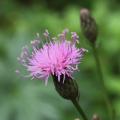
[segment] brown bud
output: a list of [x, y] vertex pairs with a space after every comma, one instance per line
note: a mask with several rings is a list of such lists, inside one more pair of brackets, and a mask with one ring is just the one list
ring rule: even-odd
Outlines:
[[66, 74], [65, 79], [63, 75], [60, 76], [60, 81], [58, 81], [58, 77], [54, 75], [53, 77], [52, 75], [53, 79], [53, 80], [56, 90], [59, 94], [61, 96], [66, 99], [71, 100], [80, 98], [79, 97], [79, 93], [77, 84], [75, 80], [73, 80], [70, 76], [69, 78]]
[[97, 28], [96, 21], [95, 20], [91, 15], [89, 10], [85, 8], [84, 8], [80, 10], [80, 17], [81, 25], [83, 33], [88, 40], [92, 43], [96, 43], [95, 42], [97, 38], [98, 33]]
[[92, 120], [100, 120], [99, 116], [96, 114], [94, 114]]

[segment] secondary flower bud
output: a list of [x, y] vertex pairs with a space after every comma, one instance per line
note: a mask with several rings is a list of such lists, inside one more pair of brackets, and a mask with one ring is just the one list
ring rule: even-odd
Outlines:
[[92, 43], [96, 43], [95, 42], [97, 38], [98, 33], [97, 28], [96, 21], [95, 20], [91, 15], [89, 10], [84, 8], [85, 9], [81, 9], [80, 12], [80, 17], [81, 25], [83, 33], [88, 40]]
[[79, 94], [78, 87], [76, 81], [72, 79], [72, 78], [67, 76], [66, 74], [65, 78], [62, 74], [60, 77], [60, 81], [59, 81], [57, 76], [53, 76], [53, 79], [56, 91], [60, 94], [59, 95], [66, 99], [70, 100], [77, 99], [79, 98]]

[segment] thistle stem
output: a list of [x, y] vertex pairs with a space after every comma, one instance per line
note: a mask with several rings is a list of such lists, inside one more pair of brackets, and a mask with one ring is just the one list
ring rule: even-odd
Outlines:
[[76, 99], [75, 100], [71, 100], [73, 104], [76, 108], [80, 114], [82, 116], [83, 120], [88, 120], [84, 112], [79, 104]]
[[115, 119], [114, 118], [114, 110], [113, 110], [111, 102], [108, 95], [107, 89], [106, 89], [103, 77], [103, 73], [102, 72], [99, 58], [96, 47], [95, 46], [95, 45], [92, 46], [93, 50], [93, 54], [95, 58], [97, 71], [99, 76], [99, 80], [102, 90], [102, 92], [104, 99], [105, 100], [108, 111], [108, 112], [110, 119], [111, 120]]

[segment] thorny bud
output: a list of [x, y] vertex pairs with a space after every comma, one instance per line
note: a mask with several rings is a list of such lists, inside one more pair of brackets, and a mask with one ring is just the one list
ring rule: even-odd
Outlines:
[[100, 120], [99, 116], [96, 114], [94, 114], [92, 120]]
[[84, 8], [80, 10], [80, 17], [81, 25], [83, 33], [88, 40], [93, 44], [94, 44], [97, 38], [98, 33], [97, 29], [97, 25], [95, 20], [91, 15], [89, 10], [85, 8]]
[[66, 99], [71, 100], [75, 99], [79, 99], [79, 94], [78, 87], [76, 81], [72, 79], [72, 78], [67, 76], [66, 74], [65, 78], [62, 74], [60, 77], [60, 81], [58, 80], [58, 76], [57, 78], [54, 74], [53, 79], [56, 91], [60, 94], [59, 95]]

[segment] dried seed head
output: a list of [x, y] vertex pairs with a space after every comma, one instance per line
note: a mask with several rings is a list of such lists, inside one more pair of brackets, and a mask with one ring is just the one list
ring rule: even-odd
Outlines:
[[84, 8], [80, 10], [80, 17], [81, 25], [83, 33], [88, 40], [92, 43], [94, 44], [97, 38], [98, 33], [97, 28], [96, 21], [95, 20], [91, 15], [89, 10], [85, 8]]
[[78, 87], [76, 81], [72, 79], [73, 78], [66, 76], [68, 75], [65, 76], [61, 75], [60, 77], [60, 81], [58, 81], [58, 77], [54, 75], [53, 77], [53, 81], [55, 86], [56, 91], [60, 94], [59, 95], [66, 99], [71, 100], [75, 99], [79, 99], [79, 94]]

